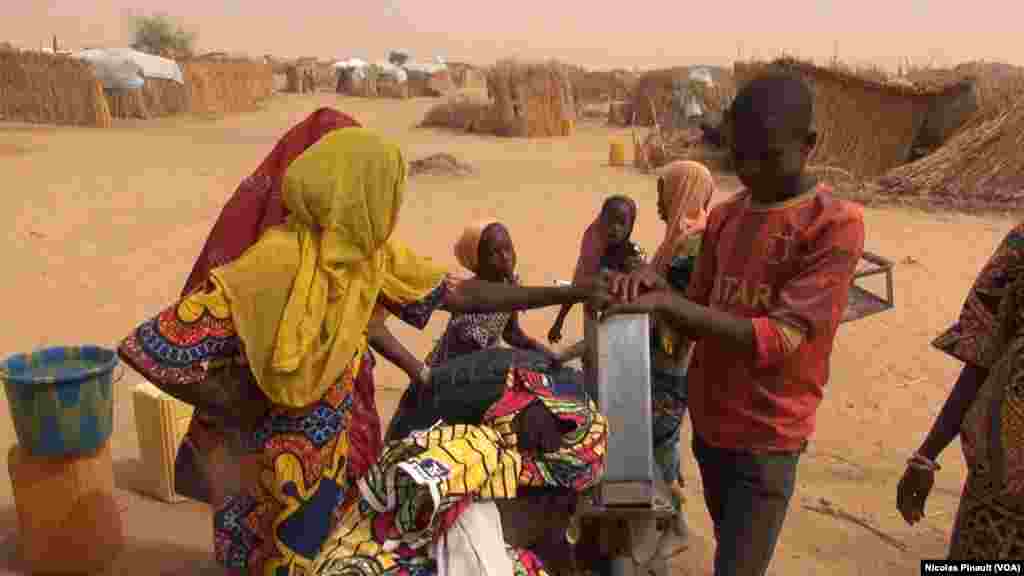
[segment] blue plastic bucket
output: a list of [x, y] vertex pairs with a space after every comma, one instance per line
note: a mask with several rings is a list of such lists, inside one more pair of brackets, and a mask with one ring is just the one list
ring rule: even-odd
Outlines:
[[19, 444], [33, 456], [69, 456], [95, 453], [111, 436], [113, 424], [113, 372], [119, 361], [115, 351], [95, 346], [49, 347], [32, 353], [10, 356], [0, 366], [0, 377], [3, 381]]

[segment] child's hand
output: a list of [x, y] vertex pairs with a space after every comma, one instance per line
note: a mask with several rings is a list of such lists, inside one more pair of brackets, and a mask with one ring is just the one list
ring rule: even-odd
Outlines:
[[556, 344], [561, 341], [562, 337], [562, 332], [563, 326], [562, 322], [558, 322], [556, 321], [553, 325], [549, 331], [547, 336], [549, 343]]
[[663, 278], [649, 265], [645, 265], [625, 275], [614, 275], [610, 281], [611, 292], [621, 300], [633, 301], [642, 293], [663, 289], [667, 287]]
[[604, 311], [603, 317], [608, 317], [613, 315], [630, 314], [650, 314], [661, 311], [664, 307], [665, 303], [665, 292], [656, 291], [643, 294], [632, 300], [613, 304]]

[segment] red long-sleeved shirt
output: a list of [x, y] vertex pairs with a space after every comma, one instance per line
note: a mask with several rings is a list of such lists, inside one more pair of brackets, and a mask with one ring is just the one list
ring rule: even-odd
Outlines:
[[[753, 320], [757, 344], [755, 353], [739, 352], [725, 343], [708, 337], [697, 342], [689, 372], [689, 405], [695, 432], [710, 445], [733, 450], [754, 451], [799, 450], [814, 430], [816, 413], [829, 375], [829, 364], [835, 333], [847, 306], [849, 285], [863, 251], [864, 237], [863, 215], [860, 206], [834, 198], [827, 186], [820, 185], [813, 190], [783, 203], [765, 206], [755, 204], [747, 191], [714, 208], [709, 218], [700, 255], [687, 294], [696, 303]], [[786, 346], [786, 339], [797, 332], [798, 347]]]

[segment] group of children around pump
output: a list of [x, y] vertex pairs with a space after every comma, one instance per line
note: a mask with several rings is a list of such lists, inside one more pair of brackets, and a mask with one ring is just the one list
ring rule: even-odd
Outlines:
[[[768, 568], [795, 485], [798, 461], [814, 428], [815, 416], [826, 383], [833, 339], [847, 305], [848, 287], [863, 251], [864, 227], [860, 207], [833, 197], [827, 185], [815, 181], [802, 170], [815, 144], [811, 92], [799, 78], [771, 74], [749, 84], [732, 105], [737, 173], [747, 189], [711, 208], [716, 183], [708, 168], [695, 161], [673, 161], [658, 172], [656, 212], [666, 227], [663, 239], [650, 259], [632, 237], [639, 204], [630, 196], [610, 196], [583, 234], [573, 282], [601, 273], [612, 278], [613, 290], [625, 299], [605, 312], [649, 313], [652, 319], [651, 370], [654, 457], [660, 479], [670, 488], [675, 515], [659, 546], [658, 555], [670, 557], [686, 549], [688, 532], [684, 509], [680, 430], [688, 410], [693, 424], [692, 446], [717, 540], [715, 575], [763, 574]], [[583, 341], [559, 353], [523, 332], [515, 313], [456, 314], [426, 361], [429, 366], [496, 345], [502, 340], [513, 347], [539, 351], [559, 364], [584, 355]], [[454, 247], [459, 263], [480, 278], [498, 282], [516, 282], [516, 253], [508, 225], [496, 220], [484, 220], [468, 226]], [[560, 343], [571, 304], [562, 305], [546, 339], [552, 344]]]
[[[512, 227], [495, 219], [469, 225], [454, 245], [456, 259], [474, 278], [454, 285], [388, 238], [393, 221], [358, 236], [333, 232], [363, 225], [337, 210], [355, 205], [314, 200], [313, 193], [352, 200], [371, 217], [394, 218], [401, 196], [386, 205], [360, 191], [380, 180], [379, 190], [392, 194], [405, 180], [398, 149], [352, 124], [331, 125], [298, 150], [287, 150], [287, 136], [266, 165], [243, 185], [280, 192], [291, 215], [283, 227], [271, 228], [244, 254], [216, 254], [191, 278], [182, 302], [141, 327], [120, 346], [121, 358], [163, 388], [176, 391], [201, 406], [177, 461], [179, 472], [216, 466], [213, 446], [233, 445], [281, 489], [268, 494], [241, 471], [229, 487], [210, 474], [190, 487], [194, 497], [214, 505], [218, 561], [237, 574], [400, 574], [401, 552], [413, 539], [374, 532], [386, 516], [391, 532], [404, 521], [401, 479], [445, 470], [434, 439], [424, 436], [419, 449], [381, 447], [379, 422], [358, 415], [372, 405], [372, 358], [365, 342], [342, 351], [359, 362], [335, 365], [339, 342], [359, 335], [308, 328], [355, 315], [364, 296], [383, 304], [359, 313], [368, 346], [403, 369], [414, 386], [429, 386], [431, 370], [453, 359], [504, 343], [546, 355], [558, 365], [583, 354], [582, 343], [556, 353], [571, 306], [580, 302], [599, 315], [641, 313], [651, 315], [653, 451], [658, 473], [671, 490], [675, 515], [658, 548], [661, 555], [671, 557], [687, 547], [680, 430], [687, 413], [692, 421], [692, 451], [716, 534], [716, 576], [762, 576], [768, 569], [796, 483], [797, 465], [811, 435], [828, 376], [833, 340], [847, 305], [848, 289], [865, 244], [861, 208], [838, 198], [803, 170], [815, 144], [811, 91], [799, 77], [774, 72], [747, 83], [730, 106], [731, 147], [743, 191], [712, 206], [716, 181], [707, 167], [689, 160], [667, 164], [658, 174], [656, 203], [648, 209], [629, 196], [610, 196], [583, 236], [572, 288], [520, 287]], [[182, 335], [167, 330], [173, 324], [189, 327], [189, 347], [203, 338], [216, 339], [251, 366], [252, 376], [231, 381], [243, 396], [259, 389], [270, 399], [251, 414], [252, 440], [228, 439], [224, 417], [201, 397], [210, 375], [194, 367], [178, 367], [149, 343]], [[445, 331], [423, 362], [412, 356], [376, 318], [390, 314], [421, 328], [435, 308], [453, 312]], [[489, 430], [503, 430], [502, 405], [487, 411], [494, 426], [452, 433], [496, 462], [519, 462], [520, 480], [526, 476], [528, 455], [512, 455]], [[637, 212], [654, 208], [666, 226], [664, 238], [650, 257], [632, 239]], [[547, 413], [561, 414], [548, 392], [537, 392], [532, 402], [507, 401], [511, 424], [531, 413], [538, 424], [519, 429], [543, 430]], [[561, 306], [545, 343], [525, 333], [517, 316], [522, 309]], [[327, 238], [357, 247], [382, 245], [378, 268], [350, 264], [358, 250], [335, 250]], [[302, 432], [309, 456], [296, 457], [295, 475], [285, 471], [286, 444]], [[435, 493], [426, 521], [466, 511], [465, 503], [443, 507]], [[539, 559], [516, 552], [515, 573], [544, 574]], [[285, 221], [283, 214], [267, 216], [266, 207], [252, 229]], [[308, 380], [326, 382], [301, 400], [295, 389]], [[293, 279], [269, 281], [263, 266], [281, 257], [273, 272]], [[274, 326], [253, 310], [278, 309]], [[359, 170], [358, 186], [345, 188], [344, 177]], [[538, 458], [533, 468], [540, 477], [550, 464]], [[419, 508], [409, 511], [411, 526], [419, 526]], [[312, 562], [308, 555], [330, 556], [334, 544], [333, 560]], [[348, 159], [326, 172], [323, 168], [343, 155]], [[529, 375], [519, 374], [523, 390], [531, 387]], [[327, 512], [318, 508], [320, 500], [335, 502]], [[342, 514], [341, 501], [359, 502]], [[366, 542], [342, 535], [340, 525]], [[230, 361], [227, 354], [205, 363]], [[274, 507], [289, 499], [300, 505]], [[323, 262], [347, 263], [335, 269]]]

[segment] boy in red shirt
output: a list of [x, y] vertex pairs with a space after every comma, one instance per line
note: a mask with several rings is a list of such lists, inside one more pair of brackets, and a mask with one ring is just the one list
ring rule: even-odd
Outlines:
[[696, 343], [689, 371], [688, 394], [694, 433], [693, 450], [702, 475], [706, 504], [716, 528], [715, 576], [763, 576], [767, 570], [793, 492], [798, 461], [814, 428], [815, 412], [822, 399], [835, 333], [847, 306], [849, 285], [863, 250], [864, 230], [861, 208], [833, 197], [828, 187], [815, 182], [803, 172], [817, 137], [812, 128], [812, 95], [807, 85], [797, 76], [773, 72], [753, 80], [737, 96], [730, 111], [734, 131], [732, 149], [738, 176], [747, 189], [712, 210], [686, 299], [673, 294], [649, 268], [614, 280], [613, 289], [627, 301], [610, 309], [608, 313], [659, 312], [673, 319]]

